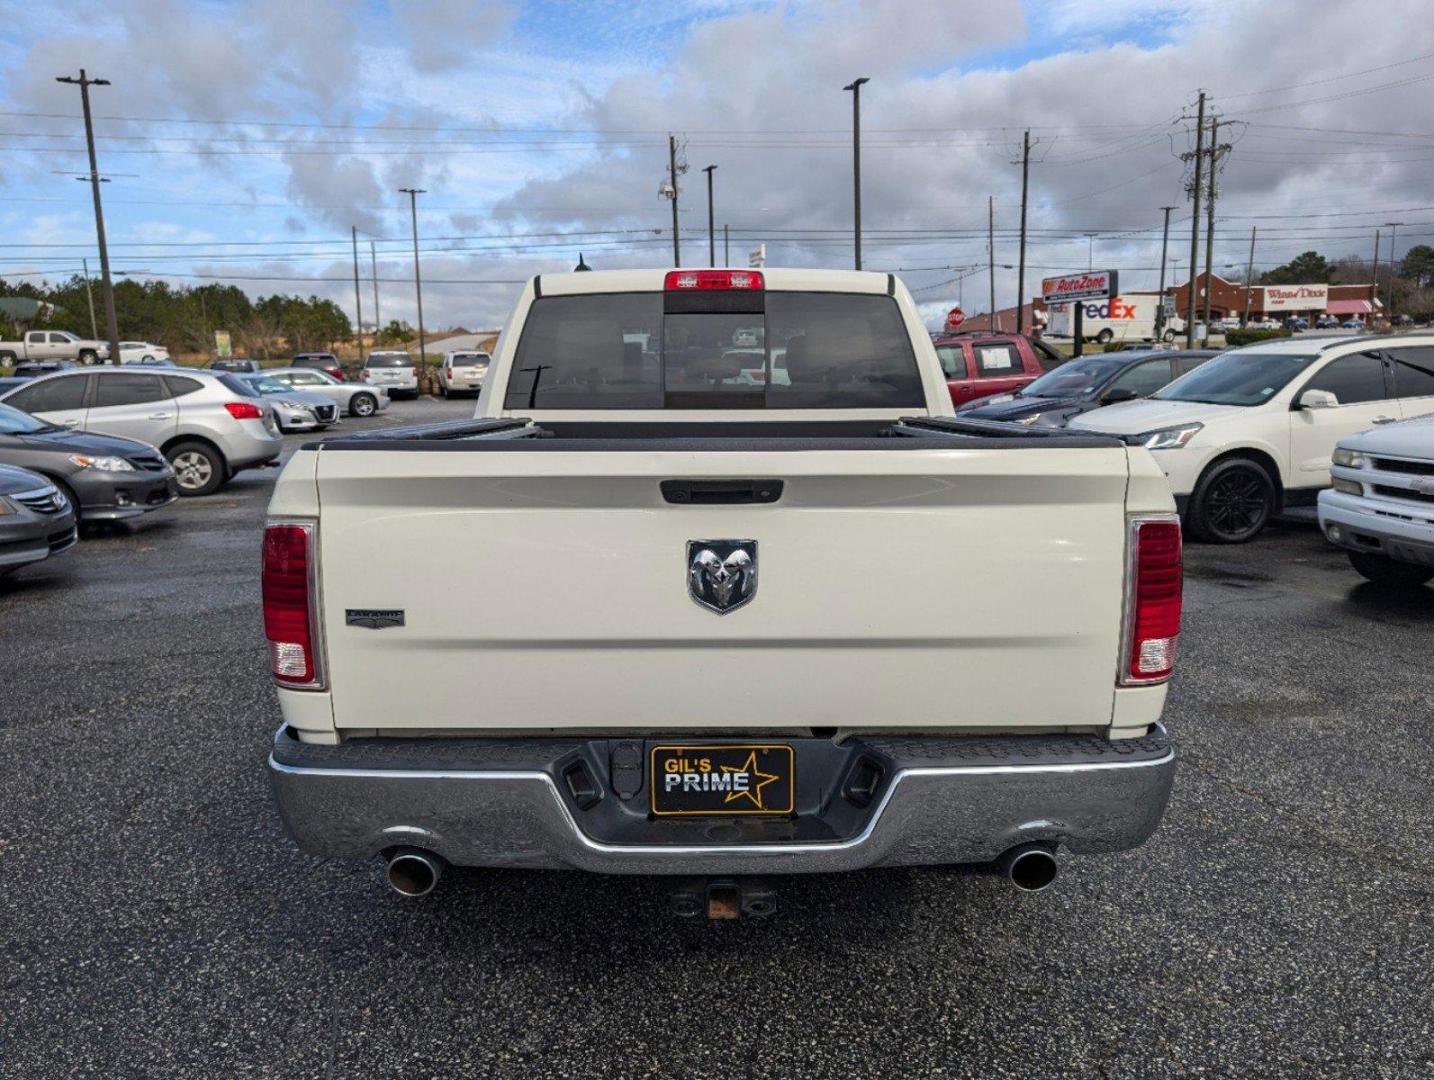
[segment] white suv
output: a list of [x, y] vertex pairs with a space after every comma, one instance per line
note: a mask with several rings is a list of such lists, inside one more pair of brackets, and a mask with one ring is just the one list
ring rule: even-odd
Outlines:
[[1142, 401], [1111, 405], [1072, 420], [1069, 428], [1118, 434], [1151, 450], [1167, 476], [1188, 531], [1197, 538], [1220, 543], [1244, 542], [1256, 536], [1282, 507], [1315, 502], [1318, 491], [1330, 484], [1330, 461], [1338, 440], [1370, 427], [1434, 411], [1434, 334], [1385, 337], [1306, 338], [1264, 342], [1224, 353]]
[[408, 396], [417, 398], [419, 390], [418, 374], [413, 357], [405, 351], [373, 352], [365, 360], [362, 376], [363, 380], [374, 386], [386, 389], [391, 397]]
[[445, 397], [461, 392], [480, 393], [491, 361], [490, 354], [474, 351], [451, 351], [446, 354], [439, 372], [440, 393]]

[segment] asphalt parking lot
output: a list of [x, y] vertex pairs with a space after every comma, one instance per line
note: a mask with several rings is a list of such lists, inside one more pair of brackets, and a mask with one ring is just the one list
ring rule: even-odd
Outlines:
[[[1067, 860], [1054, 888], [1027, 896], [984, 870], [907, 870], [781, 881], [779, 914], [763, 923], [682, 922], [667, 916], [662, 882], [564, 873], [454, 872], [428, 901], [406, 902], [387, 891], [378, 868], [303, 856], [280, 831], [263, 763], [279, 714], [267, 677], [259, 613], [257, 540], [274, 472], [247, 473], [211, 499], [185, 501], [139, 526], [114, 528], [0, 586], [0, 1076], [432, 1075], [671, 1076], [1427, 1076], [1434, 1072], [1434, 931], [1431, 927], [1434, 587], [1399, 595], [1364, 583], [1308, 523], [1282, 524], [1244, 548], [1190, 547], [1182, 660], [1165, 718], [1184, 755], [1166, 822], [1149, 845], [1124, 856]], [[471, 402], [402, 402], [377, 422], [470, 415]]]

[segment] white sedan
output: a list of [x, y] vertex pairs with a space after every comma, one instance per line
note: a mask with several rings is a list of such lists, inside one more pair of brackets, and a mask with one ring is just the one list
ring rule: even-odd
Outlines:
[[119, 341], [121, 364], [141, 364], [162, 365], [171, 359], [166, 347], [144, 341]]

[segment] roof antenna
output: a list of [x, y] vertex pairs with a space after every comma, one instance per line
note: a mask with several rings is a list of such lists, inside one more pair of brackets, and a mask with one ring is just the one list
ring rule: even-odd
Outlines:
[[579, 262], [574, 269], [574, 272], [588, 272], [593, 269], [585, 263], [582, 253], [580, 252]]

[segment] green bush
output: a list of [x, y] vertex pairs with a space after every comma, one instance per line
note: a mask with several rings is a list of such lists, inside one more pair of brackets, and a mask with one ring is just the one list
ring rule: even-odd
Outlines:
[[1269, 329], [1244, 328], [1225, 331], [1223, 336], [1228, 347], [1237, 347], [1256, 343], [1267, 340], [1292, 337], [1292, 331], [1286, 328]]

